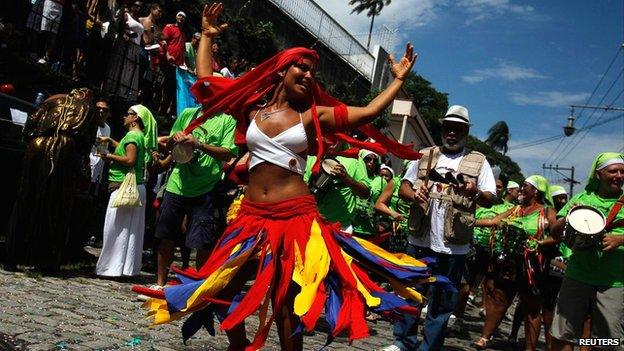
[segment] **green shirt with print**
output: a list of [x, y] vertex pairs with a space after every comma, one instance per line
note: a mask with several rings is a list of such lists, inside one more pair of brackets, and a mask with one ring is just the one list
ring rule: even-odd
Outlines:
[[384, 178], [380, 176], [377, 176], [373, 178], [366, 177], [365, 184], [370, 188], [370, 195], [368, 199], [363, 199], [356, 196], [356, 213], [353, 222], [353, 232], [362, 236], [369, 236], [374, 235], [378, 232], [375, 226], [375, 216], [374, 205], [386, 186], [386, 182]]
[[[137, 184], [144, 184], [145, 168], [145, 141], [144, 134], [139, 131], [129, 131], [120, 141], [113, 154], [120, 156], [126, 156], [126, 146], [129, 144], [133, 144], [137, 147], [136, 161], [133, 167], [135, 171], [136, 179]], [[111, 162], [108, 181], [112, 182], [116, 182], [120, 183], [124, 181], [125, 176], [132, 168], [116, 162]]]
[[[339, 181], [337, 184], [326, 192], [317, 197], [317, 202], [319, 211], [325, 218], [331, 222], [340, 222], [343, 228], [353, 224], [356, 206], [356, 196], [350, 188]], [[363, 161], [355, 158], [348, 158], [339, 156], [335, 159], [344, 166], [348, 175], [356, 181], [366, 183], [367, 175], [366, 167]], [[307, 158], [306, 171], [304, 175], [304, 181], [308, 181], [311, 174], [311, 169], [316, 159], [315, 155]]]
[[[212, 191], [216, 183], [222, 179], [223, 174], [221, 161], [215, 159], [204, 152], [196, 151], [194, 158], [190, 162], [182, 164], [178, 163], [174, 167], [168, 181], [166, 190], [172, 193], [186, 197], [195, 197]], [[236, 155], [237, 149], [234, 143], [234, 136], [236, 124], [235, 120], [229, 115], [222, 113], [209, 118], [200, 126], [194, 129], [191, 134], [200, 142], [209, 144], [213, 146], [226, 148]], [[196, 116], [196, 113], [201, 107], [183, 109], [171, 130], [171, 135], [184, 130]]]
[[[498, 215], [507, 211], [514, 206], [512, 203], [505, 201], [502, 203], [494, 205], [489, 208], [481, 207], [477, 208], [475, 212], [475, 219], [487, 219], [496, 217]], [[490, 237], [491, 229], [488, 227], [479, 227], [475, 226], [473, 229], [474, 244], [482, 247], [489, 248], [490, 242]], [[495, 230], [494, 251], [498, 252], [502, 251], [502, 243], [500, 239], [501, 235], [500, 230]]]
[[[612, 251], [603, 252], [601, 247], [593, 249], [579, 250], [575, 250], [570, 257], [565, 275], [566, 277], [589, 285], [607, 287], [624, 287], [624, 246], [620, 246]], [[591, 206], [597, 209], [606, 217], [617, 200], [617, 198], [603, 198], [594, 193], [583, 192], [572, 197], [568, 203], [561, 209], [557, 215], [559, 217], [565, 217], [573, 206], [582, 204]], [[618, 235], [624, 235], [624, 228], [620, 227], [610, 230], [611, 234]], [[615, 220], [624, 220], [624, 207], [618, 213]]]

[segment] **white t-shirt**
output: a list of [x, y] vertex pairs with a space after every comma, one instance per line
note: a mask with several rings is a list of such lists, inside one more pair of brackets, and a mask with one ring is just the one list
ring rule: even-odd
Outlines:
[[[421, 238], [417, 238], [411, 235], [408, 238], [409, 243], [416, 246], [429, 248], [438, 253], [458, 255], [463, 255], [468, 253], [469, 249], [469, 244], [460, 245], [444, 243], [444, 219], [447, 205], [440, 203], [439, 199], [430, 199], [430, 203], [431, 225], [430, 234]], [[449, 170], [455, 174], [464, 155], [464, 151], [457, 154], [447, 154], [441, 153], [434, 169], [444, 176]], [[477, 188], [481, 191], [496, 194], [496, 185], [492, 170], [486, 159], [477, 178]], [[417, 178], [419, 160], [410, 163], [403, 179], [408, 181], [413, 185]], [[434, 183], [430, 192], [437, 192], [447, 184]]]
[[[89, 156], [90, 157], [91, 177], [91, 183], [99, 183], [101, 180], [105, 162], [101, 157], [96, 156], [98, 148], [94, 143]], [[96, 133], [96, 137], [104, 137], [102, 136], [110, 137], [110, 128], [106, 122], [103, 127], [99, 125]], [[101, 151], [108, 149], [108, 143], [105, 143], [106, 145], [103, 144], [99, 147]]]

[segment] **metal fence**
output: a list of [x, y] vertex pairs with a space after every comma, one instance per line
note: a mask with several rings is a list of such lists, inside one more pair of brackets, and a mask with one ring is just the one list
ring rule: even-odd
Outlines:
[[372, 54], [328, 14], [314, 2], [310, 0], [268, 0], [308, 31], [321, 42], [341, 57], [365, 77], [372, 82], [373, 70], [375, 60]]

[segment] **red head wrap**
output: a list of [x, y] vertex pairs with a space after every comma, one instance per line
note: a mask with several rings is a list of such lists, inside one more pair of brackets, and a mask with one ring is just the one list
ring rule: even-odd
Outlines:
[[[238, 145], [245, 144], [245, 136], [249, 121], [247, 114], [250, 107], [255, 105], [269, 92], [278, 85], [277, 74], [305, 57], [318, 62], [319, 57], [316, 51], [301, 47], [296, 47], [282, 51], [245, 74], [241, 77], [233, 80], [219, 77], [208, 77], [200, 79], [191, 87], [191, 91], [195, 97], [203, 106], [203, 114], [190, 123], [185, 132], [189, 133], [207, 119], [218, 112], [224, 112], [233, 116], [237, 122], [235, 141]], [[402, 145], [388, 138], [371, 126], [367, 125], [359, 127], [360, 131], [376, 140], [375, 144], [358, 141], [342, 133], [335, 133], [325, 136], [329, 141], [344, 140], [354, 147], [365, 148], [380, 154], [385, 154], [389, 151], [401, 158], [408, 159], [418, 159], [421, 154], [412, 150], [411, 145]], [[322, 90], [318, 84], [314, 84], [312, 90], [312, 101], [311, 112], [316, 134], [317, 145], [308, 151], [317, 155], [317, 163], [313, 169], [314, 173], [318, 170], [319, 162], [324, 151], [324, 142], [316, 109], [316, 105], [337, 107], [343, 104]]]

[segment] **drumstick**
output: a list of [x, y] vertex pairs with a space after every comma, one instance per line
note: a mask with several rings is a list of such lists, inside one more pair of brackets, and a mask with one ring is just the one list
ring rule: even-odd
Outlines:
[[428, 161], [427, 165], [426, 174], [424, 182], [425, 187], [428, 187], [429, 177], [429, 173], [431, 169], [432, 165], [432, 161], [434, 149], [433, 148], [429, 150]]

